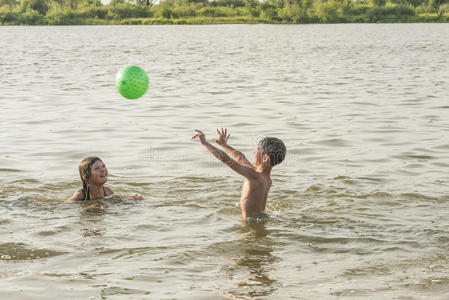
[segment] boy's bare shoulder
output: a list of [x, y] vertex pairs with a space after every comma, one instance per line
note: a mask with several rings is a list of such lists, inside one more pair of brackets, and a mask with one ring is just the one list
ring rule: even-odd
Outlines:
[[241, 163], [236, 162], [235, 164], [230, 166], [233, 170], [250, 180], [259, 180], [259, 179], [262, 175], [256, 169], [253, 165], [239, 164]]

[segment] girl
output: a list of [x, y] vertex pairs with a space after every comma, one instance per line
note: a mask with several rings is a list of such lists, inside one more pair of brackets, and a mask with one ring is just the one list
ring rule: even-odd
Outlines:
[[103, 185], [107, 182], [108, 176], [108, 171], [106, 166], [100, 158], [96, 157], [87, 157], [81, 161], [79, 167], [79, 171], [83, 187], [77, 191], [75, 193], [69, 201], [73, 202], [89, 200], [97, 200], [114, 194], [112, 189]]

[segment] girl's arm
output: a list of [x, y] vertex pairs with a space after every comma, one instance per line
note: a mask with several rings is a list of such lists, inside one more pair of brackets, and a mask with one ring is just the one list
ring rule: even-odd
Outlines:
[[69, 200], [68, 202], [76, 202], [84, 200], [83, 197], [83, 193], [82, 189], [78, 189], [80, 190], [77, 190], [74, 194]]
[[105, 187], [106, 195], [104, 196], [110, 196], [114, 194], [113, 190], [110, 188], [106, 186]]

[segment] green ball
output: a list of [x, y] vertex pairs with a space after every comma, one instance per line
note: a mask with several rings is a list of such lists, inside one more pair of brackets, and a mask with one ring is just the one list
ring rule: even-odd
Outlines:
[[148, 76], [144, 70], [137, 66], [127, 66], [117, 73], [116, 78], [116, 86], [120, 94], [124, 97], [130, 99], [136, 99], [144, 95], [148, 88], [149, 84], [149, 80]]

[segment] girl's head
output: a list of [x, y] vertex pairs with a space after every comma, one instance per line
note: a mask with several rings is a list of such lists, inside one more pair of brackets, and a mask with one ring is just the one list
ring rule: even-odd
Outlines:
[[88, 191], [89, 189], [89, 185], [102, 185], [106, 183], [108, 178], [108, 171], [106, 166], [100, 158], [96, 157], [88, 157], [83, 159], [79, 165], [79, 171], [81, 180], [83, 184], [83, 190], [85, 194], [85, 200], [89, 200], [90, 196]]

